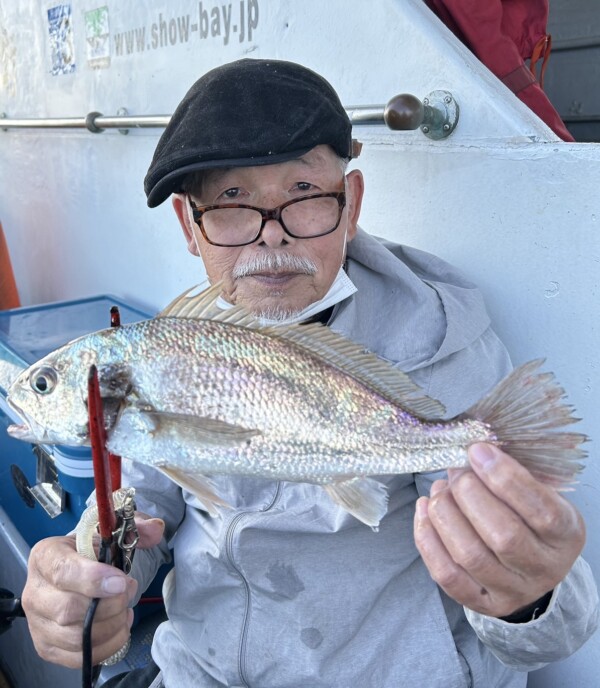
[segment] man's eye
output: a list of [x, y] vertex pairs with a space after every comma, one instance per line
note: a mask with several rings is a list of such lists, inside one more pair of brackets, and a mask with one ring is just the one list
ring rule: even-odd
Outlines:
[[297, 185], [298, 190], [305, 192], [308, 192], [313, 190], [314, 188], [313, 184], [312, 184], [308, 182], [298, 182]]
[[240, 191], [239, 187], [235, 187], [228, 189], [222, 193], [222, 196], [227, 199], [235, 199], [239, 197], [240, 193]]

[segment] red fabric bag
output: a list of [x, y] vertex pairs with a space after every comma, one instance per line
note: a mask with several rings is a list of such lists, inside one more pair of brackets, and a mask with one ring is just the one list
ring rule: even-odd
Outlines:
[[[547, 0], [424, 0], [428, 6], [483, 63], [561, 138], [566, 141], [575, 141], [542, 89], [543, 77], [551, 47], [551, 38], [546, 32], [549, 6]], [[536, 78], [537, 62], [541, 59], [540, 80]], [[525, 60], [531, 60], [529, 69], [525, 64]]]

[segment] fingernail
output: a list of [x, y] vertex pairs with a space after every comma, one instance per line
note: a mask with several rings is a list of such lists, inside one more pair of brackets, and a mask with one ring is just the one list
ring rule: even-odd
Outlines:
[[117, 594], [122, 593], [126, 590], [127, 584], [127, 579], [123, 577], [113, 576], [112, 577], [104, 578], [101, 585], [102, 589], [105, 593], [112, 594]]
[[127, 578], [128, 588], [128, 601], [131, 603], [134, 599], [136, 595], [138, 587], [138, 581], [132, 578]]
[[426, 498], [422, 498], [416, 501], [416, 514], [419, 521], [425, 519], [428, 515], [428, 504]]
[[473, 463], [479, 467], [485, 469], [490, 468], [494, 463], [496, 459], [495, 453], [493, 447], [484, 443], [478, 443], [471, 446], [469, 450], [469, 456]]
[[433, 496], [441, 492], [447, 488], [448, 484], [447, 480], [437, 480], [431, 485], [430, 492], [430, 496]]

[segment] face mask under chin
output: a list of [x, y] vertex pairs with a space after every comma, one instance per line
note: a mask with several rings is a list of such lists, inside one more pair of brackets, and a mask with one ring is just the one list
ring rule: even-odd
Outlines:
[[[298, 311], [292, 312], [287, 311], [273, 312], [268, 311], [256, 314], [263, 325], [281, 325], [297, 323], [304, 321], [339, 303], [354, 294], [358, 290], [346, 273], [343, 268], [340, 268], [333, 283], [323, 298]], [[220, 296], [217, 300], [216, 305], [225, 310], [233, 306]]]

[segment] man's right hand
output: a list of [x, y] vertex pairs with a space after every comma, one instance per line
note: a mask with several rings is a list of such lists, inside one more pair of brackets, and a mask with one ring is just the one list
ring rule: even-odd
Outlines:
[[[43, 659], [72, 668], [80, 668], [82, 664], [82, 644], [83, 622], [92, 597], [102, 598], [95, 613], [92, 632], [93, 665], [103, 661], [123, 647], [127, 641], [133, 620], [133, 610], [128, 607], [137, 592], [137, 582], [112, 566], [87, 559], [77, 553], [74, 536], [47, 538], [37, 543], [32, 549], [29, 557], [27, 581], [21, 599], [36, 650]], [[160, 542], [164, 529], [163, 520], [136, 514], [136, 524], [140, 538], [137, 548], [151, 548]]]

